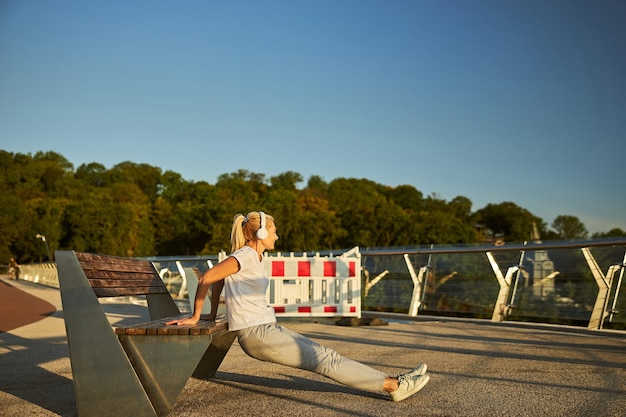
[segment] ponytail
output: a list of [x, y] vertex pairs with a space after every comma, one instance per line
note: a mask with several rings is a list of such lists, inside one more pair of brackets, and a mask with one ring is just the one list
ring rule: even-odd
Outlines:
[[[235, 215], [231, 231], [231, 253], [245, 246], [247, 242], [257, 240], [256, 233], [259, 228], [260, 228], [261, 224], [260, 211], [249, 212], [247, 216], [240, 214]], [[269, 223], [274, 223], [274, 218], [270, 215], [266, 215], [266, 221]]]
[[243, 224], [246, 218], [241, 214], [237, 214], [234, 218], [232, 227], [231, 232], [231, 253], [243, 247], [246, 243], [246, 239], [243, 228]]

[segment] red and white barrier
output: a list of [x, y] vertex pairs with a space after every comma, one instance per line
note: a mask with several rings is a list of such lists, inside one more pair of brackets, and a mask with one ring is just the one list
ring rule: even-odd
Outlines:
[[295, 317], [299, 316], [318, 317], [361, 317], [361, 256], [357, 247], [337, 257], [330, 256], [322, 257], [317, 254], [311, 258], [305, 254], [301, 256], [268, 255], [264, 257], [264, 266], [270, 279], [270, 283], [267, 294], [269, 304], [274, 307], [277, 317]]

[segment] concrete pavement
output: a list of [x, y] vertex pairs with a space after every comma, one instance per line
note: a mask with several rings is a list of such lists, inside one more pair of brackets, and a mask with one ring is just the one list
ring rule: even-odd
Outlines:
[[[190, 379], [172, 411], [171, 416], [382, 416], [391, 415], [420, 416], [624, 416], [626, 408], [626, 334], [622, 332], [596, 332], [557, 326], [503, 324], [436, 317], [423, 317], [413, 321], [401, 315], [384, 316], [389, 326], [337, 327], [333, 321], [303, 322], [291, 321], [284, 324], [346, 355], [390, 374], [408, 370], [422, 362], [428, 363], [431, 381], [420, 393], [400, 403], [394, 403], [381, 393], [364, 392], [344, 387], [316, 374], [258, 361], [247, 357], [235, 341], [215, 379]], [[0, 334], [0, 416], [76, 416], [70, 364], [59, 290], [1, 278], [4, 282], [55, 307], [57, 311], [36, 321]], [[146, 318], [142, 306], [114, 300], [103, 305], [113, 322], [141, 321]]]

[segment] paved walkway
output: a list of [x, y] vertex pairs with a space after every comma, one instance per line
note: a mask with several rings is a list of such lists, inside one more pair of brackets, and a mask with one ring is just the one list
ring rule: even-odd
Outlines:
[[[361, 327], [335, 326], [331, 320], [316, 323], [288, 322], [287, 326], [337, 350], [345, 355], [392, 374], [411, 368], [422, 361], [428, 363], [432, 381], [418, 394], [402, 403], [393, 403], [380, 393], [370, 393], [347, 388], [312, 373], [257, 361], [246, 356], [235, 342], [215, 379], [190, 379], [170, 416], [383, 416], [392, 415], [415, 416], [556, 416], [561, 417], [624, 416], [626, 408], [626, 333], [590, 331], [553, 326], [497, 325], [477, 321], [427, 317], [412, 322], [401, 316], [386, 317], [389, 326]], [[76, 416], [76, 409], [59, 290], [1, 278], [0, 301], [34, 298], [49, 310], [29, 316], [30, 304], [18, 302], [11, 305], [14, 314], [31, 317], [30, 322], [0, 333], [0, 416]], [[104, 305], [113, 322], [145, 319], [141, 306], [113, 302]], [[13, 315], [0, 308], [0, 323], [8, 323]], [[50, 304], [58, 311], [50, 312]]]

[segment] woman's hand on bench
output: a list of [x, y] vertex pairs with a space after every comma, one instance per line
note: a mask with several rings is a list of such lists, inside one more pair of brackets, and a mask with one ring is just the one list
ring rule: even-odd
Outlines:
[[195, 318], [192, 316], [193, 317], [189, 317], [177, 319], [166, 322], [164, 323], [167, 325], [193, 325], [198, 323], [199, 319]]

